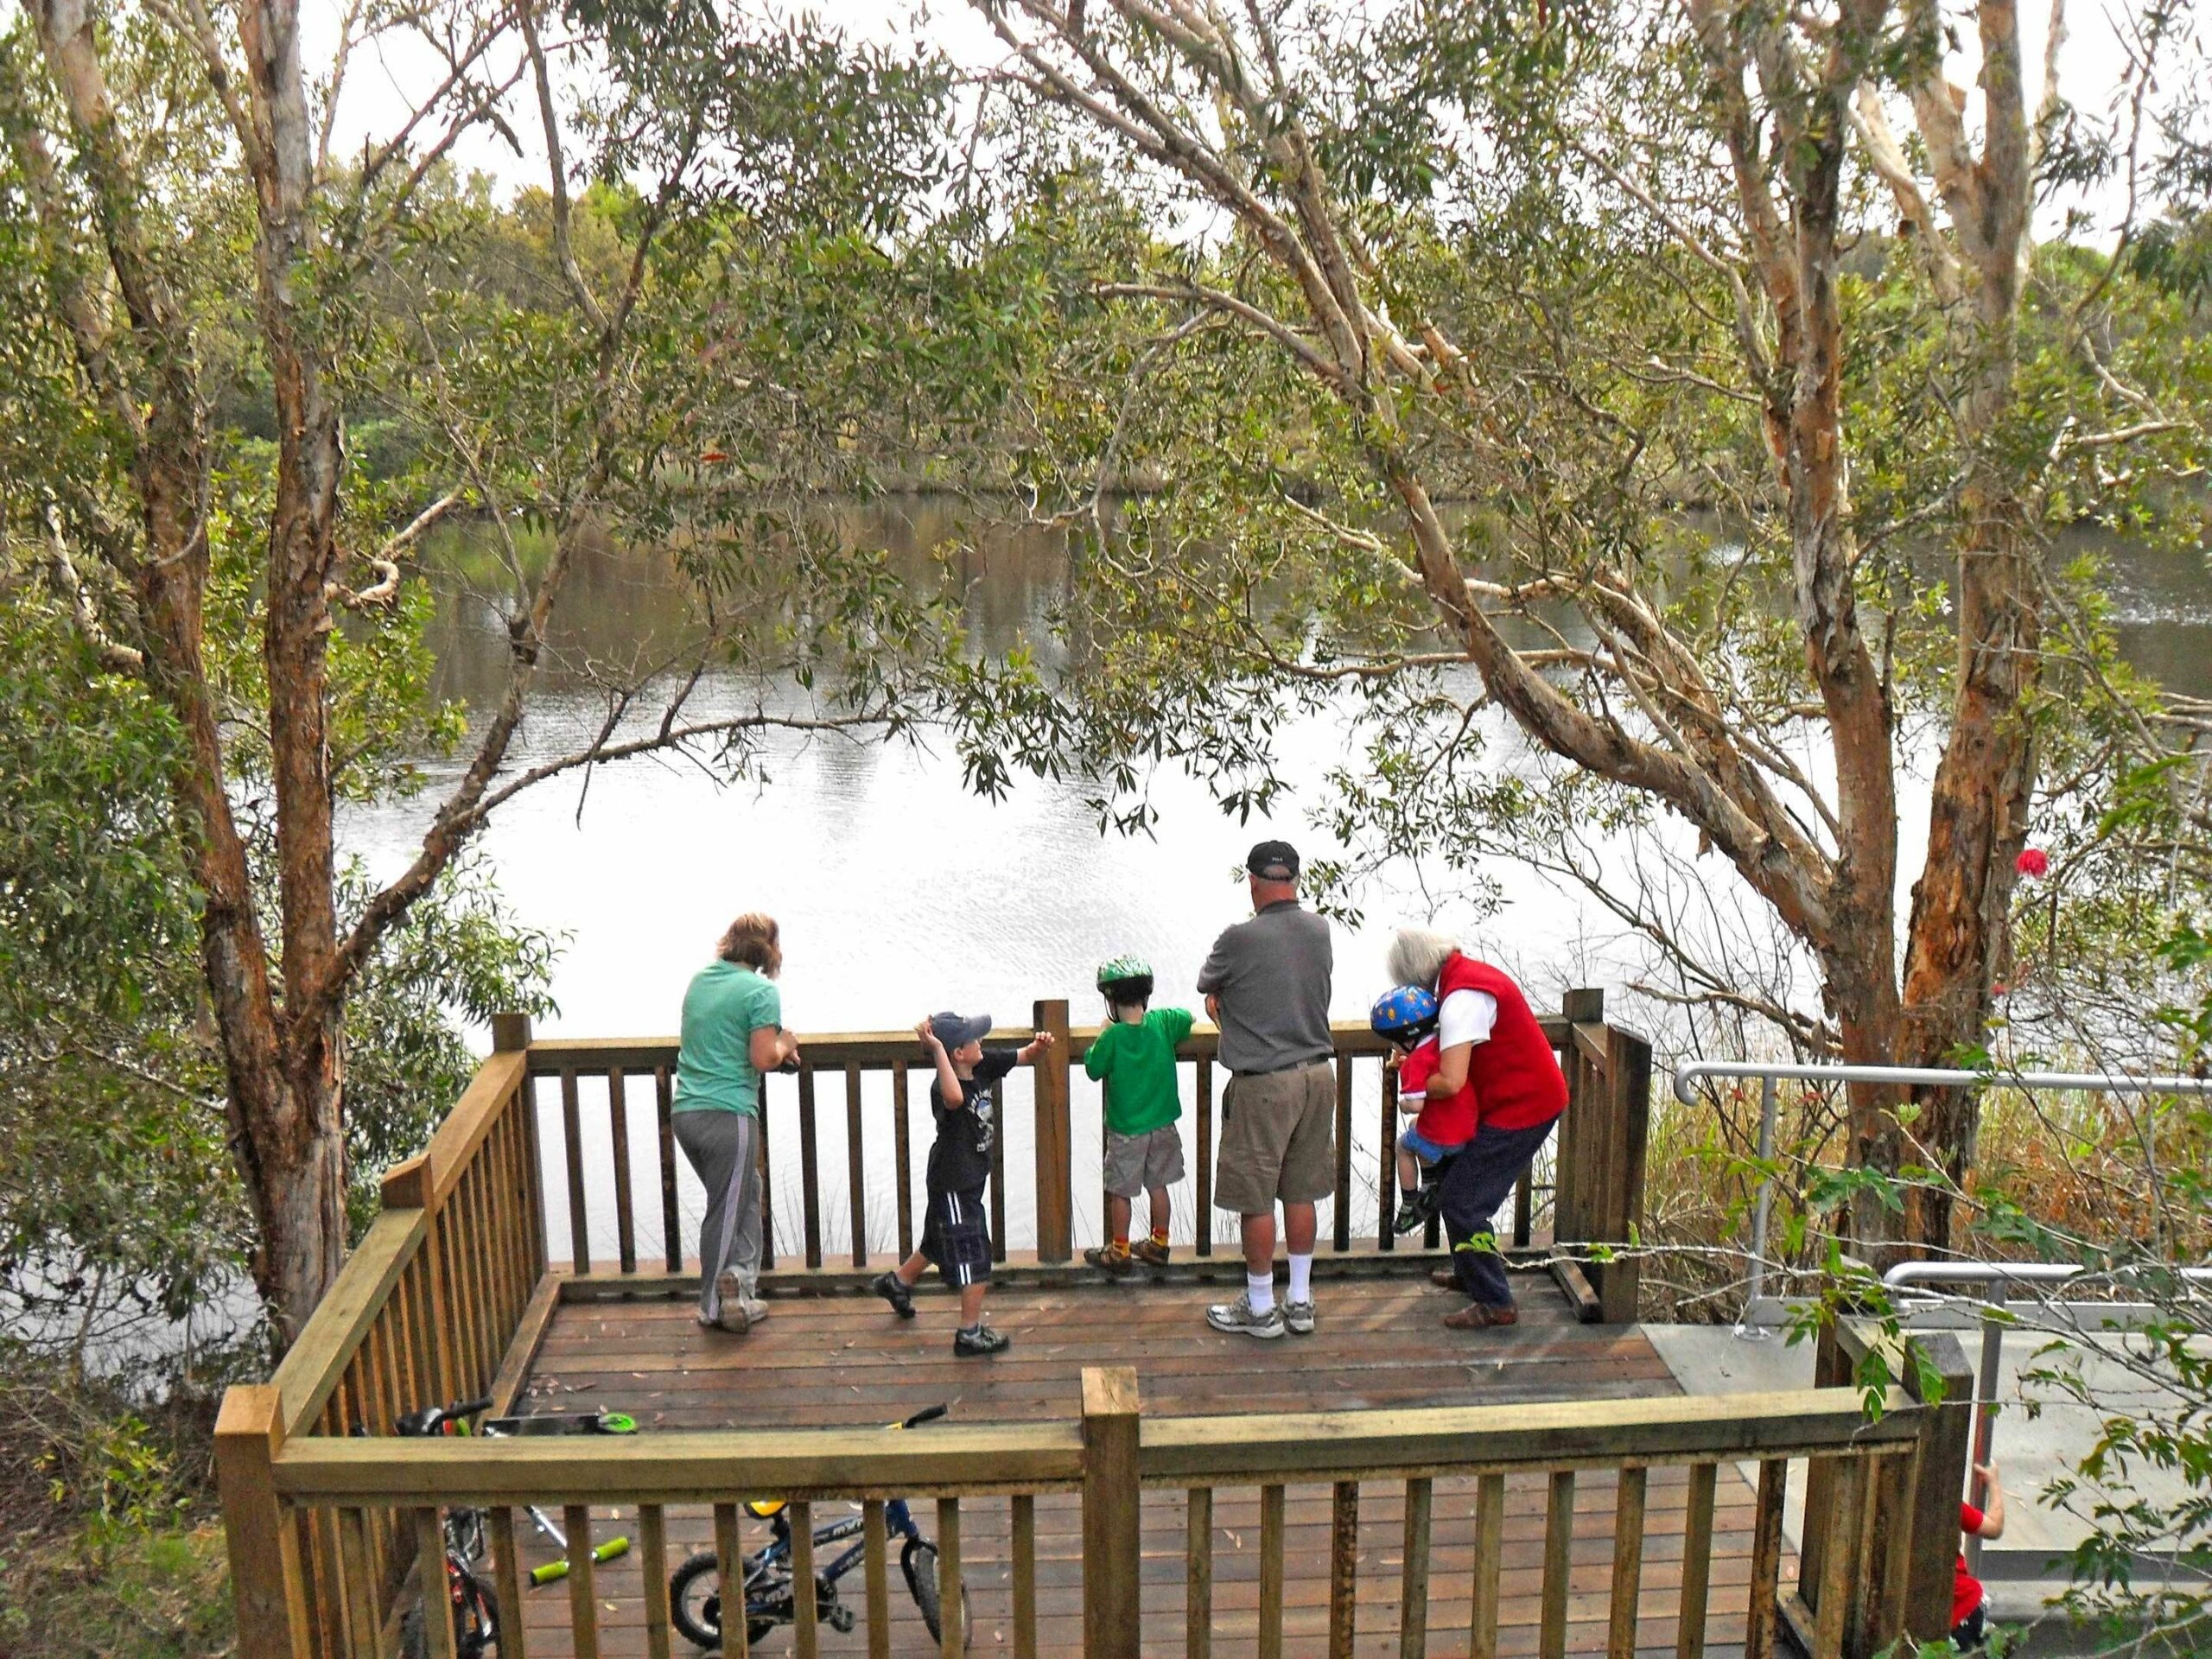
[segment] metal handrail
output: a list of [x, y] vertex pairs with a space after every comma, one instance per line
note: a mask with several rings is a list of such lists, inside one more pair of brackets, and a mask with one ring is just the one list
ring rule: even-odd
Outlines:
[[[2123, 1094], [2186, 1094], [2212, 1096], [2212, 1077], [2047, 1071], [2008, 1071], [1878, 1065], [1696, 1060], [1675, 1067], [1672, 1090], [1682, 1104], [1696, 1104], [1694, 1084], [1705, 1078], [1757, 1079], [1761, 1082], [1761, 1112], [1758, 1157], [1762, 1165], [1771, 1164], [1778, 1110], [1777, 1081], [1888, 1084], [1931, 1087], [1986, 1088], [1990, 1086], [2105, 1091]], [[1737, 1335], [1751, 1340], [1764, 1338], [1764, 1331], [1749, 1323], [1748, 1313], [1763, 1292], [1774, 1182], [1770, 1174], [1761, 1180], [1756, 1204], [1750, 1249], [1746, 1320], [1737, 1326]]]
[[[2075, 1264], [2029, 1262], [1908, 1262], [1890, 1268], [1883, 1275], [1884, 1287], [1896, 1291], [1929, 1285], [1978, 1286], [1994, 1287], [1985, 1301], [1980, 1361], [1976, 1376], [1974, 1465], [1987, 1465], [1993, 1455], [2003, 1339], [2009, 1321], [2005, 1315], [2009, 1288], [2014, 1285], [2063, 1285], [2093, 1271]], [[1971, 1571], [1980, 1571], [1983, 1542], [1978, 1536], [1967, 1540], [1965, 1550]], [[2183, 1268], [2172, 1269], [2186, 1281], [2212, 1283], [2212, 1269]], [[1971, 1499], [1978, 1507], [1986, 1502], [1986, 1481], [1977, 1472], [1970, 1479]]]
[[2212, 1077], [2177, 1075], [2138, 1077], [2126, 1074], [1932, 1068], [1852, 1064], [1783, 1064], [1699, 1060], [1684, 1064], [1675, 1071], [1675, 1093], [1684, 1104], [1695, 1103], [1688, 1085], [1703, 1077], [1724, 1077], [1892, 1084], [1937, 1087], [1973, 1087], [2005, 1086], [2143, 1094], [2177, 1093], [2212, 1096]]
[[[1695, 1104], [1693, 1085], [1702, 1078], [1759, 1079], [1762, 1085], [1758, 1158], [1763, 1165], [1771, 1164], [1778, 1109], [1777, 1081], [1879, 1084], [1980, 1089], [1993, 1085], [2115, 1093], [2212, 1095], [2212, 1078], [2177, 1076], [2131, 1077], [2126, 1074], [1981, 1071], [1865, 1065], [1776, 1064], [1698, 1060], [1675, 1068], [1673, 1091], [1683, 1104]], [[1995, 1287], [1984, 1322], [1981, 1362], [1976, 1379], [1974, 1464], [1986, 1465], [1992, 1456], [2007, 1287], [2013, 1283], [2063, 1283], [2082, 1274], [2079, 1268], [2048, 1263], [1911, 1262], [1893, 1267], [1883, 1277], [1891, 1289], [1930, 1283], [1976, 1284]], [[1749, 1320], [1762, 1290], [1774, 1183], [1770, 1174], [1761, 1182], [1754, 1215], [1745, 1319], [1735, 1328], [1739, 1338], [1763, 1339], [1767, 1332]], [[1981, 1540], [1966, 1540], [1968, 1565], [1977, 1570], [1980, 1565]], [[1985, 1482], [1976, 1474], [1970, 1484], [1975, 1503], [1986, 1501]], [[2212, 1279], [2212, 1270], [2182, 1269], [2186, 1277]]]

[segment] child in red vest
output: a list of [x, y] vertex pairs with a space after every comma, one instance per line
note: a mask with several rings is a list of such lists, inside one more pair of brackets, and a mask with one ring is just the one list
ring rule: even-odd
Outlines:
[[[1969, 1572], [1963, 1550], [1956, 1563], [1952, 1611], [1951, 1643], [1961, 1652], [1980, 1650], [1986, 1637], [1986, 1597], [1984, 1585]], [[1986, 1483], [1984, 1507], [1961, 1502], [1961, 1529], [1966, 1535], [1992, 1541], [2002, 1536], [2005, 1528], [2005, 1500], [1996, 1465], [1975, 1465], [1975, 1471]]]

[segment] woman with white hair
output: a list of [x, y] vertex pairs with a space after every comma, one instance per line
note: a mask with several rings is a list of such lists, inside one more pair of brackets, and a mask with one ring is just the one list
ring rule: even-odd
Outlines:
[[1548, 1039], [1516, 983], [1500, 969], [1469, 956], [1449, 936], [1410, 926], [1395, 933], [1387, 960], [1394, 982], [1429, 987], [1439, 999], [1439, 1061], [1425, 1090], [1428, 1100], [1449, 1100], [1471, 1084], [1476, 1105], [1476, 1134], [1445, 1173], [1440, 1210], [1453, 1265], [1433, 1272], [1434, 1282], [1467, 1294], [1470, 1304], [1442, 1321], [1450, 1328], [1472, 1330], [1512, 1325], [1518, 1318], [1501, 1257], [1495, 1249], [1494, 1217], [1549, 1135], [1567, 1104], [1567, 1086]]

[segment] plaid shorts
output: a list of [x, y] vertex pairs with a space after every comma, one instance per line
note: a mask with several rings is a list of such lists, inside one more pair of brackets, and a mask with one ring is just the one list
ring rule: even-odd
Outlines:
[[923, 1255], [938, 1268], [944, 1283], [956, 1288], [987, 1281], [992, 1277], [993, 1253], [983, 1187], [967, 1192], [929, 1192], [924, 1232], [918, 1246]]

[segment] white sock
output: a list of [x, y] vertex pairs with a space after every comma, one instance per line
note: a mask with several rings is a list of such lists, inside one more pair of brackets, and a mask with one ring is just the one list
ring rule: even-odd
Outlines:
[[1274, 1304], [1273, 1275], [1271, 1271], [1260, 1274], [1247, 1274], [1248, 1298], [1249, 1305], [1255, 1312], [1263, 1313], [1271, 1310]]
[[1286, 1300], [1292, 1303], [1311, 1301], [1311, 1274], [1313, 1257], [1311, 1254], [1303, 1255], [1291, 1254], [1288, 1258], [1288, 1284]]

